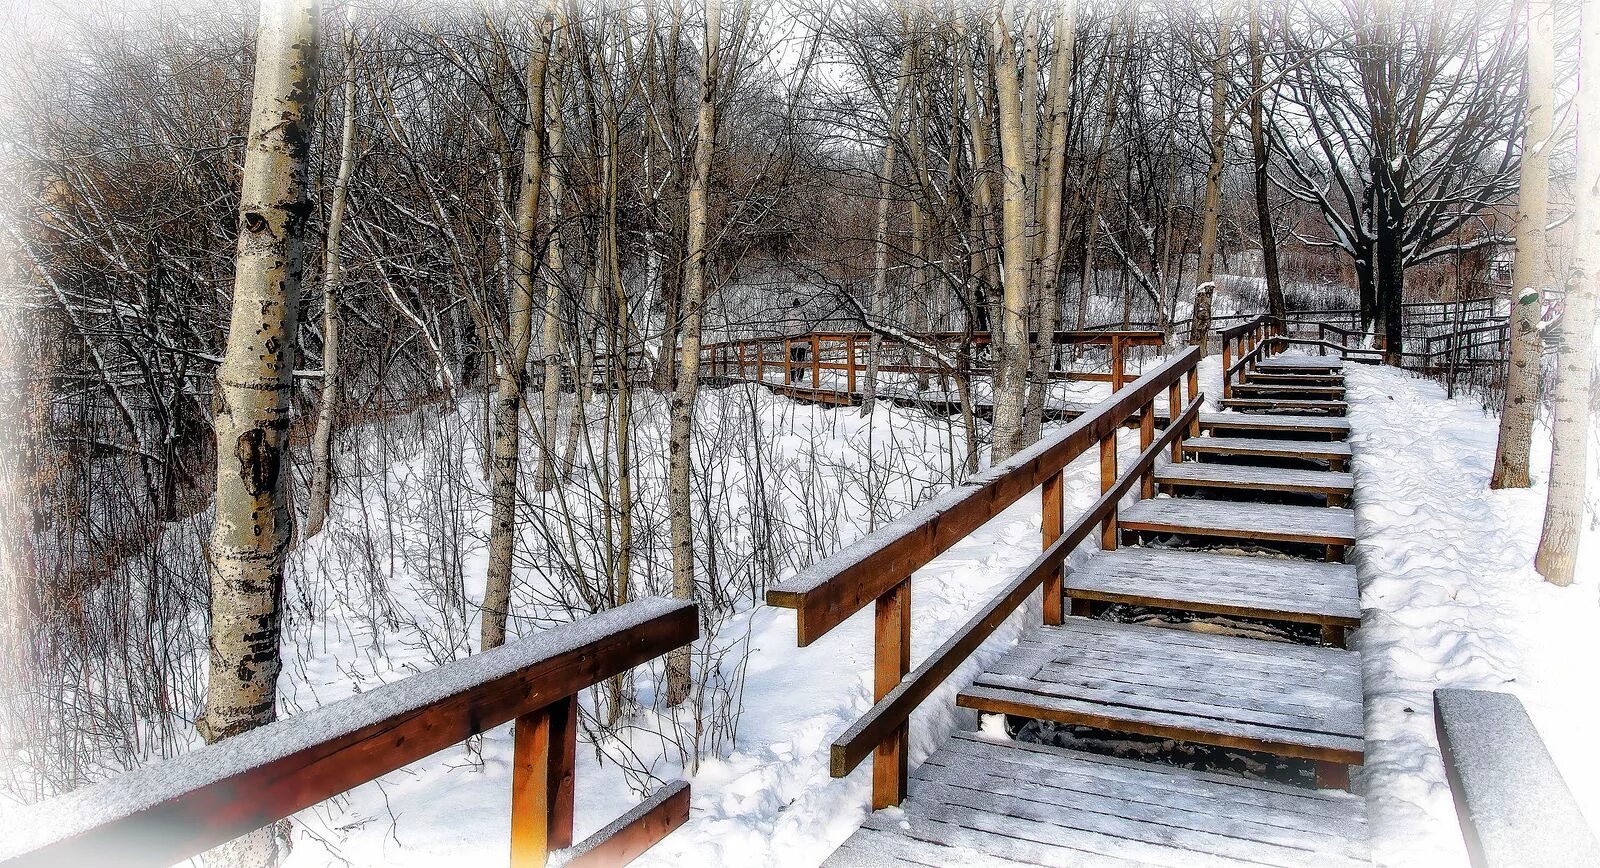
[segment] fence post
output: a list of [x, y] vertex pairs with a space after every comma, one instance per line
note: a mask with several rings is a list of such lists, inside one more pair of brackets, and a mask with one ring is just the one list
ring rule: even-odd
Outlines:
[[1124, 384], [1125, 378], [1124, 357], [1122, 340], [1121, 336], [1113, 336], [1111, 345], [1112, 381], [1112, 388], [1114, 392], [1121, 389]]
[[[1188, 371], [1186, 376], [1189, 403], [1193, 403], [1197, 398], [1199, 393], [1198, 384], [1198, 372], [1197, 367], [1191, 367]], [[1199, 437], [1199, 419], [1197, 413], [1195, 418], [1191, 423], [1190, 430], [1188, 436]]]
[[856, 381], [856, 338], [854, 334], [848, 334], [846, 338], [847, 350], [847, 391], [854, 394], [857, 388]]
[[576, 698], [568, 696], [517, 719], [514, 725], [514, 755], [512, 785], [511, 839], [511, 865], [515, 868], [539, 868], [544, 865], [550, 852], [570, 846], [573, 838], [573, 794], [576, 736]]
[[755, 362], [756, 374], [756, 378], [758, 382], [764, 382], [765, 352], [766, 343], [762, 341], [755, 342], [756, 356]]
[[785, 337], [784, 342], [783, 362], [784, 366], [784, 385], [793, 385], [793, 369], [792, 340]]
[[[1043, 548], [1047, 549], [1062, 535], [1064, 527], [1064, 496], [1062, 473], [1058, 471], [1046, 479], [1042, 488], [1042, 536]], [[1048, 625], [1061, 625], [1063, 618], [1063, 569], [1058, 567], [1045, 578], [1043, 585], [1043, 624]]]
[[[1118, 475], [1116, 450], [1117, 444], [1117, 427], [1113, 427], [1104, 439], [1100, 441], [1099, 448], [1101, 492], [1104, 493], [1114, 487]], [[1117, 512], [1114, 507], [1102, 524], [1101, 533], [1101, 549], [1109, 551], [1117, 549]]]
[[1227, 338], [1222, 341], [1221, 352], [1221, 364], [1223, 381], [1222, 386], [1222, 398], [1231, 397], [1231, 381], [1232, 377], [1230, 373], [1231, 361], [1231, 352], [1232, 338]]
[[[1154, 440], [1154, 400], [1153, 398], [1142, 407], [1140, 415], [1140, 450], [1141, 454], [1150, 447]], [[1147, 499], [1155, 497], [1154, 482], [1154, 470], [1153, 466], [1142, 475], [1141, 486], [1141, 496]]]
[[820, 337], [817, 333], [813, 332], [810, 339], [811, 351], [812, 387], [815, 389], [821, 389], [820, 376], [821, 367], [820, 356], [821, 343]]
[[[875, 701], [881, 700], [898, 685], [909, 670], [910, 630], [910, 580], [908, 576], [878, 598], [875, 605], [875, 647], [874, 651]], [[908, 726], [903, 723], [875, 749], [873, 761], [872, 805], [875, 810], [899, 804], [904, 799], [908, 776]]]
[[[1169, 416], [1169, 426], [1177, 424], [1181, 411], [1181, 384], [1176, 378], [1168, 388]], [[1182, 461], [1182, 436], [1174, 438], [1172, 442], [1172, 461], [1177, 462]]]

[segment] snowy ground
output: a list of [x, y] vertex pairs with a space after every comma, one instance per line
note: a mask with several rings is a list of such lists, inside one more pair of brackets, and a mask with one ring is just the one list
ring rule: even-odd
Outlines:
[[1535, 435], [1533, 489], [1490, 492], [1488, 485], [1496, 447], [1497, 420], [1470, 400], [1446, 401], [1438, 384], [1393, 369], [1351, 365], [1347, 374], [1357, 490], [1355, 504], [1360, 540], [1353, 555], [1362, 580], [1363, 625], [1353, 642], [1362, 653], [1367, 696], [1367, 754], [1364, 774], [1376, 861], [1387, 866], [1466, 865], [1466, 857], [1433, 731], [1431, 690], [1442, 685], [1511, 691], [1522, 699], [1594, 828], [1600, 828], [1600, 761], [1595, 752], [1593, 723], [1600, 715], [1595, 666], [1600, 659], [1600, 535], [1590, 525], [1580, 547], [1578, 582], [1562, 589], [1544, 582], [1531, 566], [1541, 527], [1549, 451], [1548, 430]]

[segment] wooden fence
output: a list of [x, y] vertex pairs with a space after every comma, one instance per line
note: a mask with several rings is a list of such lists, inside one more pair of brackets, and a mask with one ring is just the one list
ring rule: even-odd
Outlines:
[[[652, 598], [631, 603], [251, 731], [38, 804], [12, 809], [0, 817], [0, 866], [14, 868], [75, 865], [164, 866], [186, 859], [514, 719], [510, 852], [512, 866], [542, 866], [551, 852], [572, 845], [577, 692], [696, 640], [699, 630], [698, 606], [686, 601]], [[648, 847], [687, 819], [689, 791], [682, 782], [670, 785], [573, 850], [570, 865], [617, 865]]]
[[[868, 756], [873, 756], [873, 808], [898, 804], [905, 795], [908, 771], [908, 723], [910, 715], [1035, 589], [1043, 588], [1043, 620], [1047, 625], [1063, 622], [1063, 564], [1079, 543], [1097, 534], [1101, 547], [1115, 549], [1117, 504], [1137, 484], [1142, 498], [1155, 495], [1152, 474], [1157, 457], [1167, 450], [1177, 459], [1181, 436], [1197, 432], [1202, 396], [1198, 394], [1199, 348], [1188, 348], [1130, 384], [1121, 385], [1107, 400], [1022, 452], [768, 591], [767, 603], [796, 610], [798, 645], [808, 645], [869, 604], [875, 606], [874, 671], [876, 705], [832, 744], [831, 773], [842, 778]], [[910, 603], [912, 574], [1035, 489], [1042, 489], [1042, 553], [914, 671], [910, 671]], [[1102, 495], [1067, 526], [1061, 473], [1070, 462], [1098, 447]], [[1140, 453], [1130, 466], [1119, 471], [1116, 448], [1117, 432], [1130, 417], [1138, 417]], [[1165, 392], [1171, 421], [1158, 438], [1155, 426], [1155, 399]]]

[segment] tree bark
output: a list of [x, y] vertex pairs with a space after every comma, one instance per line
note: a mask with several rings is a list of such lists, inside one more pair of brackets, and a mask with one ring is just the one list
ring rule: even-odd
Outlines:
[[[1550, 582], [1562, 586], [1572, 584], [1582, 519], [1587, 473], [1587, 448], [1593, 421], [1596, 306], [1597, 283], [1600, 279], [1600, 89], [1580, 84], [1576, 99], [1577, 128], [1574, 233], [1562, 324], [1562, 340], [1555, 388], [1552, 448], [1546, 511], [1534, 567]], [[1591, 84], [1600, 81], [1600, 0], [1583, 0], [1580, 10], [1579, 82]]]
[[1526, 125], [1522, 146], [1512, 286], [1514, 296], [1510, 328], [1510, 356], [1491, 489], [1529, 487], [1529, 454], [1541, 372], [1539, 321], [1541, 292], [1547, 281], [1545, 226], [1548, 212], [1549, 154], [1554, 112], [1553, 0], [1527, 0], [1528, 36]]
[[504, 644], [510, 599], [513, 553], [516, 534], [516, 502], [523, 392], [531, 335], [536, 263], [536, 226], [539, 215], [542, 183], [545, 104], [545, 79], [552, 36], [554, 2], [540, 17], [526, 73], [527, 120], [523, 134], [522, 169], [514, 218], [513, 281], [509, 306], [506, 351], [498, 365], [494, 411], [489, 558], [482, 612], [480, 651]]
[[343, 86], [344, 107], [339, 161], [330, 209], [324, 251], [324, 267], [322, 279], [324, 298], [323, 325], [323, 378], [316, 425], [311, 442], [312, 475], [309, 494], [308, 515], [303, 536], [308, 539], [317, 535], [325, 523], [331, 496], [331, 440], [338, 400], [340, 304], [340, 291], [343, 281], [343, 264], [340, 246], [354, 156], [355, 124], [357, 90], [354, 66], [356, 51], [354, 24], [347, 21], [343, 44], [345, 75]]
[[545, 251], [546, 265], [544, 307], [541, 332], [542, 371], [540, 460], [535, 483], [536, 490], [543, 492], [553, 488], [557, 477], [556, 431], [559, 411], [561, 378], [561, 318], [564, 260], [560, 227], [562, 203], [565, 193], [563, 160], [565, 156], [563, 108], [564, 96], [559, 57], [561, 51], [559, 37], [552, 35], [552, 65], [554, 69], [548, 77], [551, 117], [547, 118], [549, 153], [547, 219], [549, 233]]
[[1249, 24], [1250, 98], [1249, 102], [1255, 200], [1262, 256], [1263, 273], [1266, 285], [1270, 315], [1281, 321], [1286, 319], [1287, 313], [1281, 282], [1277, 250], [1269, 199], [1268, 153], [1263, 114], [1263, 92], [1265, 87], [1263, 77], [1264, 50], [1261, 32], [1261, 0], [1251, 0]]
[[1023, 129], [1024, 118], [1019, 94], [1016, 50], [1002, 7], [996, 7], [991, 37], [998, 106], [997, 116], [1003, 169], [1002, 206], [1003, 305], [998, 357], [995, 363], [992, 461], [998, 464], [1022, 448], [1022, 428], [1028, 360], [1026, 308], [1029, 297], [1029, 279], [1032, 268], [1028, 230], [1029, 196]]
[[1224, 166], [1227, 116], [1226, 104], [1229, 73], [1228, 56], [1232, 27], [1231, 8], [1222, 13], [1218, 29], [1217, 52], [1213, 61], [1211, 99], [1210, 157], [1207, 172], [1194, 303], [1191, 318], [1190, 343], [1205, 349], [1209, 339], [1214, 291], [1214, 268], [1221, 201], [1221, 183]]
[[1042, 211], [1043, 241], [1038, 271], [1040, 279], [1037, 337], [1034, 343], [1030, 390], [1025, 415], [1025, 438], [1033, 441], [1041, 435], [1044, 408], [1048, 394], [1054, 335], [1059, 316], [1059, 279], [1061, 271], [1062, 208], [1065, 191], [1066, 155], [1069, 132], [1069, 96], [1073, 74], [1073, 53], [1075, 49], [1076, 0], [1066, 0], [1058, 6], [1054, 27], [1055, 49], [1048, 89], [1049, 123]]
[[[233, 301], [227, 345], [217, 375], [214, 416], [217, 451], [215, 521], [207, 558], [211, 595], [211, 633], [207, 699], [196, 728], [209, 744], [250, 730], [275, 720], [285, 554], [294, 536], [288, 455], [292, 375], [297, 358], [303, 239], [310, 210], [307, 173], [318, 72], [318, 4], [313, 0], [269, 0], [261, 5], [250, 121], [242, 179]], [[288, 851], [287, 837], [277, 825], [245, 836], [214, 851], [211, 861], [248, 866], [274, 866]]]
[[[906, 40], [896, 82], [894, 103], [889, 112], [888, 125], [883, 146], [874, 238], [874, 261], [873, 284], [867, 307], [874, 319], [880, 316], [888, 290], [890, 208], [893, 176], [897, 160], [897, 138], [908, 94], [914, 42], [910, 32], [909, 20], [903, 20], [902, 34]], [[868, 341], [866, 367], [861, 385], [862, 389], [861, 415], [869, 416], [874, 412], [882, 341], [882, 337], [874, 331]]]
[[[706, 264], [709, 214], [707, 199], [716, 133], [716, 103], [718, 91], [721, 0], [707, 0], [698, 120], [698, 134], [687, 202], [687, 254], [682, 298], [681, 341], [678, 376], [670, 402], [668, 499], [674, 595], [685, 600], [695, 598], [695, 577], [690, 486], [694, 408], [697, 397], [701, 342], [702, 310], [706, 294]], [[691, 682], [689, 649], [685, 646], [668, 653], [666, 668], [666, 699], [669, 706], [678, 706], [688, 697]]]

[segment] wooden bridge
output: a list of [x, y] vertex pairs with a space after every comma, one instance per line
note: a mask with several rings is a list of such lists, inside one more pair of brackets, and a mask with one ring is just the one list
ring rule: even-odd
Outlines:
[[[1189, 348], [1128, 382], [1120, 352], [1147, 339], [1097, 333], [1067, 338], [1109, 348], [1113, 394], [1031, 447], [768, 592], [769, 604], [795, 609], [799, 645], [808, 645], [868, 605], [873, 606], [875, 705], [831, 745], [831, 773], [840, 778], [871, 758], [872, 804], [878, 811], [829, 858], [828, 865], [1340, 866], [1369, 863], [1364, 801], [1348, 792], [1351, 768], [1364, 762], [1363, 698], [1358, 654], [1345, 648], [1346, 632], [1361, 623], [1354, 569], [1342, 562], [1356, 535], [1341, 347], [1325, 339], [1285, 335], [1281, 324], [1262, 316], [1224, 331], [1220, 412], [1207, 411], [1198, 378], [1199, 348]], [[698, 609], [692, 602], [641, 600], [0, 817], [0, 866], [171, 864], [514, 719], [511, 864], [620, 865], [687, 820], [688, 784], [669, 784], [583, 843], [572, 844], [576, 693], [698, 638]], [[960, 732], [913, 770], [908, 746], [909, 716], [1037, 591], [1043, 620], [958, 693], [956, 704], [981, 712], [1074, 727], [1115, 739], [1152, 739], [1270, 760], [1283, 780], [1263, 780]], [[910, 602], [915, 572], [1036, 489], [1043, 505], [1041, 553], [912, 671]], [[802, 357], [818, 392], [822, 370], [855, 371], [858, 339], [809, 336], [810, 355], [781, 351], [782, 388]], [[1102, 494], [1076, 516], [1065, 510], [1063, 475], [1069, 463], [1096, 453]], [[765, 383], [769, 348], [711, 347], [717, 375]], [[1119, 462], [1118, 439], [1127, 424], [1137, 429], [1137, 453]], [[1516, 835], [1492, 829], [1475, 837], [1514, 854]], [[1129, 622], [1129, 608], [1160, 615], [1165, 627]], [[1069, 571], [1068, 555], [1091, 539], [1095, 553]], [[1468, 744], [1472, 730], [1457, 728], [1451, 745]], [[1262, 638], [1258, 625], [1279, 625], [1275, 639]], [[1219, 631], [1223, 618], [1251, 629]]]

